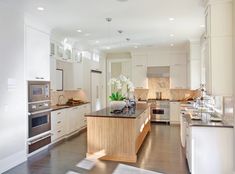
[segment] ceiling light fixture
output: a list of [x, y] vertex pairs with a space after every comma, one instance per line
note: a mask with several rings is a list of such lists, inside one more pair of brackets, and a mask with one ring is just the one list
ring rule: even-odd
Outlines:
[[42, 7], [37, 7], [37, 10], [42, 11], [44, 11], [44, 8]]
[[111, 22], [112, 20], [112, 18], [108, 17], [106, 18], [105, 18], [107, 22]]
[[107, 51], [108, 50], [112, 49], [110, 47], [106, 47]]
[[169, 45], [172, 47], [175, 45], [173, 43]]
[[176, 19], [171, 17], [170, 16], [169, 21], [174, 21]]
[[96, 45], [97, 44], [101, 42], [98, 40], [95, 41]]
[[83, 31], [80, 29], [75, 30], [80, 33]]
[[118, 33], [121, 34], [123, 33], [123, 30], [118, 30]]
[[174, 37], [174, 34], [170, 34], [170, 37]]
[[137, 49], [138, 47], [139, 46], [135, 46], [133, 47]]

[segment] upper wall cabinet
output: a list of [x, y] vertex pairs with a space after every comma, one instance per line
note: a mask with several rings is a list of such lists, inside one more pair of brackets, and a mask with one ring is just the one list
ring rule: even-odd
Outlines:
[[174, 64], [176, 65], [171, 65], [170, 68], [170, 88], [173, 89], [185, 89], [187, 88], [186, 81], [187, 77], [186, 76], [186, 65], [182, 64]]
[[201, 80], [201, 50], [199, 41], [197, 42], [190, 42], [189, 45], [188, 51], [189, 51], [187, 63], [187, 78], [188, 88], [194, 90], [200, 88]]
[[25, 43], [26, 69], [26, 76], [27, 80], [36, 80], [49, 81], [50, 79], [50, 36], [47, 34], [36, 29], [29, 27], [31, 26], [26, 26], [25, 31]]
[[147, 81], [148, 83], [147, 78], [147, 56], [145, 55], [134, 55], [132, 58], [132, 80], [134, 84], [135, 88], [147, 88], [148, 86]]
[[232, 29], [232, 15], [233, 17], [232, 8], [232, 1], [227, 0], [227, 1], [223, 0], [215, 1], [211, 0], [207, 5], [206, 12], [206, 34], [205, 54], [203, 54], [208, 56], [205, 57], [206, 73], [206, 87], [209, 94], [214, 95], [231, 96], [233, 93], [233, 70], [232, 66], [233, 64], [232, 47], [233, 43], [232, 42], [233, 38]]

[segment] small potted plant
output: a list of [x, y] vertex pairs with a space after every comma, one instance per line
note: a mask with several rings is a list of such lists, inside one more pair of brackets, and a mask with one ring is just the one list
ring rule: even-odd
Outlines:
[[[129, 97], [129, 93], [134, 91], [134, 87], [132, 82], [126, 77], [123, 75], [121, 75], [117, 78], [112, 78], [109, 83], [113, 88], [113, 92], [114, 91], [109, 98], [111, 101], [110, 103], [112, 110], [116, 110], [120, 111], [121, 110], [126, 106], [126, 102], [125, 99]], [[123, 95], [123, 93], [126, 93], [126, 96]]]

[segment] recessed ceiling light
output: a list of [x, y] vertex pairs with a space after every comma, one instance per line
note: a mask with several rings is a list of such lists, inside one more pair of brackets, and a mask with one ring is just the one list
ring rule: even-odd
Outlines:
[[174, 34], [170, 34], [170, 37], [174, 37]]
[[203, 25], [200, 25], [201, 28], [205, 28], [205, 25], [201, 24]]
[[112, 18], [110, 17], [108, 17], [104, 19], [108, 22], [111, 22], [112, 20]]
[[97, 43], [97, 44], [101, 42], [98, 40], [96, 40], [95, 43]]
[[138, 48], [138, 46], [134, 46], [134, 48]]
[[169, 45], [172, 47], [175, 45], [173, 43]]
[[118, 33], [121, 34], [123, 33], [123, 30], [118, 30]]
[[169, 17], [169, 21], [174, 21], [175, 19], [171, 17], [170, 19]]
[[75, 30], [80, 33], [83, 31], [80, 29]]
[[108, 50], [112, 49], [110, 47], [106, 47], [107, 51]]
[[44, 11], [44, 8], [42, 7], [37, 7], [37, 10], [42, 11]]

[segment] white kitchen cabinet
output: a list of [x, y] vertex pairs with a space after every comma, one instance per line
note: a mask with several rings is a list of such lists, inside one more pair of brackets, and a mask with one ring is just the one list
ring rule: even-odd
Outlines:
[[170, 102], [170, 124], [179, 124], [180, 122], [180, 102]]
[[73, 72], [74, 76], [73, 77], [74, 81], [73, 88], [75, 90], [79, 89], [83, 89], [84, 88], [83, 84], [84, 86], [83, 80], [84, 82], [83, 69], [83, 64], [82, 62], [76, 63], [77, 62], [73, 63]]
[[186, 155], [190, 171], [193, 174], [207, 174], [211, 173], [216, 174], [228, 174], [233, 173], [233, 128], [217, 127], [187, 126], [186, 135]]
[[49, 34], [45, 33], [26, 25], [25, 30], [25, 47], [26, 67], [26, 76], [27, 80], [36, 80], [49, 81], [50, 79], [50, 38]]
[[61, 61], [62, 60], [56, 60], [56, 68], [59, 69], [63, 69], [63, 86], [64, 84], [63, 89], [66, 90], [74, 90], [74, 82], [75, 84], [74, 77], [74, 68], [73, 63]]
[[81, 125], [80, 123], [82, 129], [84, 127], [87, 125], [87, 120], [85, 116], [87, 114], [91, 112], [91, 105], [89, 104], [84, 104], [86, 105], [82, 105], [81, 108]]
[[57, 90], [56, 85], [56, 58], [55, 60], [52, 56], [50, 59], [50, 82], [51, 80], [50, 86], [51, 90], [56, 91]]
[[63, 138], [66, 134], [67, 124], [66, 115], [66, 111], [68, 110], [64, 109], [61, 109], [63, 110], [59, 110], [51, 112], [51, 130], [52, 134], [51, 139], [52, 142], [55, 142]]
[[174, 64], [176, 65], [171, 65], [170, 68], [170, 88], [173, 89], [185, 89], [187, 85], [186, 86], [187, 82], [186, 84], [187, 79], [186, 81], [187, 78], [186, 73], [187, 75], [186, 71], [187, 72], [186, 68], [186, 64]]
[[148, 87], [147, 72], [147, 56], [143, 55], [135, 55], [132, 59], [132, 80], [135, 88], [146, 88]]
[[188, 85], [187, 85], [189, 89], [194, 90], [200, 88], [201, 80], [201, 49], [199, 41], [195, 41], [193, 42], [191, 41], [189, 42], [188, 53], [189, 51], [188, 56], [189, 56], [187, 62], [187, 81]]
[[187, 73], [189, 76], [188, 87], [192, 90], [198, 89], [200, 88], [201, 80], [201, 63], [200, 59], [192, 59], [194, 60], [190, 60], [188, 64], [189, 68], [189, 72]]
[[79, 119], [80, 111], [78, 106], [70, 108], [68, 110], [68, 127], [67, 132], [68, 130], [67, 134], [70, 134], [78, 130], [79, 126]]
[[86, 104], [84, 105], [73, 107], [68, 109], [68, 115], [69, 113], [68, 120], [68, 129], [67, 134], [70, 134], [79, 130], [86, 126], [86, 120], [84, 116], [86, 114], [90, 112], [90, 104]]
[[232, 1], [221, 1], [218, 3], [215, 1], [208, 1], [205, 15], [206, 21], [206, 36], [204, 56], [206, 56], [204, 62], [205, 60], [206, 76], [206, 87], [208, 94], [214, 95], [231, 96], [233, 95], [233, 61], [232, 48], [233, 44], [232, 42], [233, 38], [232, 25], [233, 24], [232, 19]]

